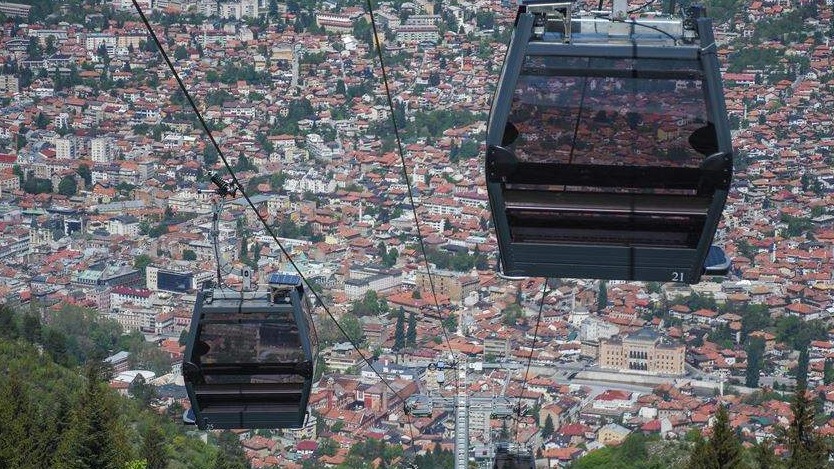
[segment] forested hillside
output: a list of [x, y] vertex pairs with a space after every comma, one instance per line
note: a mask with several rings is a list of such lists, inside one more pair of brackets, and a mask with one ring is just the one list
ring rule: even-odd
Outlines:
[[[43, 327], [35, 314], [21, 314], [6, 307], [0, 307], [0, 468], [113, 469], [172, 469], [226, 467], [247, 467], [227, 464], [240, 449], [240, 445], [223, 452], [186, 433], [187, 428], [177, 422], [179, 415], [158, 415], [147, 407], [148, 400], [122, 397], [107, 386], [111, 371], [92, 360], [80, 365], [57, 364], [53, 357], [60, 357], [65, 361], [74, 362], [76, 357], [67, 354], [66, 343], [73, 342], [71, 334], [63, 334], [59, 341], [51, 326]], [[85, 354], [91, 350], [80, 348]]]

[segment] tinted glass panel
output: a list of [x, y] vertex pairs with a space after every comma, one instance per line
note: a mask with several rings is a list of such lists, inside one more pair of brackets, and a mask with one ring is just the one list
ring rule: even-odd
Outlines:
[[206, 384], [214, 385], [223, 384], [274, 384], [278, 383], [289, 384], [295, 384], [299, 389], [303, 385], [305, 380], [303, 376], [292, 374], [252, 375], [240, 374], [233, 375], [219, 374], [221, 375], [206, 374], [204, 377]]
[[223, 315], [223, 322], [210, 321], [201, 325], [199, 338], [209, 349], [201, 357], [201, 363], [205, 364], [218, 363], [280, 363], [297, 362], [306, 360], [297, 326], [290, 312], [276, 312], [267, 314], [261, 313], [244, 313]]
[[515, 126], [519, 134], [512, 147], [517, 157], [523, 161], [574, 164], [698, 167], [704, 156], [693, 148], [689, 136], [706, 125], [706, 102], [697, 62], [681, 61], [547, 57], [527, 57], [517, 84], [508, 121]]

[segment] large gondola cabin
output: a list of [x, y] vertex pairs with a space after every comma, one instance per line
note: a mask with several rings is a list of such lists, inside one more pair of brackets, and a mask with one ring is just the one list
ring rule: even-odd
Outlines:
[[730, 268], [723, 251], [712, 245], [731, 182], [733, 152], [711, 22], [696, 6], [681, 18], [667, 15], [630, 15], [624, 10], [612, 13], [572, 13], [572, 3], [521, 1], [511, 40], [490, 113], [485, 166], [491, 210], [499, 244], [500, 268], [504, 275], [611, 279], [697, 283], [703, 275], [722, 275]]

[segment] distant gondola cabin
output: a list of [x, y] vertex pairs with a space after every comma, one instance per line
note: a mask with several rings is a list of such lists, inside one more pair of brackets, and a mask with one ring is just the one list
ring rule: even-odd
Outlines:
[[290, 274], [272, 274], [268, 288], [250, 292], [242, 292], [224, 288], [205, 287], [198, 293], [183, 365], [183, 373], [196, 424], [202, 429], [295, 428], [302, 426], [305, 420], [317, 353], [317, 342], [311, 316], [311, 309], [299, 276]]

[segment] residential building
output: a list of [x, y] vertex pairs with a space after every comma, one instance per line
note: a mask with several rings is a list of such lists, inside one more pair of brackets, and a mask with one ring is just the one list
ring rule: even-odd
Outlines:
[[0, 74], [0, 92], [7, 93], [19, 93], [19, 80], [16, 76], [12, 75], [6, 75]]
[[70, 136], [66, 137], [55, 139], [55, 144], [56, 158], [62, 160], [74, 160], [77, 156], [77, 140], [73, 137]]
[[316, 22], [318, 26], [324, 28], [327, 32], [346, 33], [353, 32], [353, 23], [350, 17], [343, 15], [334, 14], [316, 13]]
[[8, 16], [13, 16], [21, 18], [27, 18], [29, 15], [29, 11], [32, 7], [31, 5], [27, 5], [15, 3], [5, 2], [0, 2], [0, 13], [4, 14]]
[[113, 369], [114, 376], [129, 370], [130, 368], [129, 363], [129, 359], [130, 353], [126, 351], [121, 351], [117, 353], [104, 359], [104, 362], [110, 364]]
[[19, 177], [10, 170], [6, 170], [4, 171], [0, 170], [0, 197], [5, 193], [15, 191], [20, 189], [20, 181]]
[[600, 428], [597, 434], [597, 441], [607, 446], [618, 445], [622, 443], [631, 432], [632, 431], [616, 423], [610, 423]]
[[435, 25], [417, 26], [403, 25], [396, 29], [396, 40], [398, 43], [417, 42], [436, 42], [439, 38], [439, 34], [438, 29]]
[[510, 350], [510, 343], [509, 339], [500, 337], [496, 334], [492, 334], [484, 339], [484, 356], [491, 356], [497, 359], [508, 358]]
[[456, 272], [440, 270], [433, 270], [431, 273], [431, 278], [423, 271], [418, 271], [415, 276], [415, 280], [417, 288], [428, 292], [432, 291], [432, 283], [436, 294], [448, 296], [451, 301], [458, 303], [472, 292], [476, 292], [479, 289], [480, 285], [477, 277], [463, 276]]
[[113, 146], [110, 139], [106, 138], [95, 138], [90, 140], [90, 157], [94, 163], [108, 163], [114, 160], [114, 156]]

